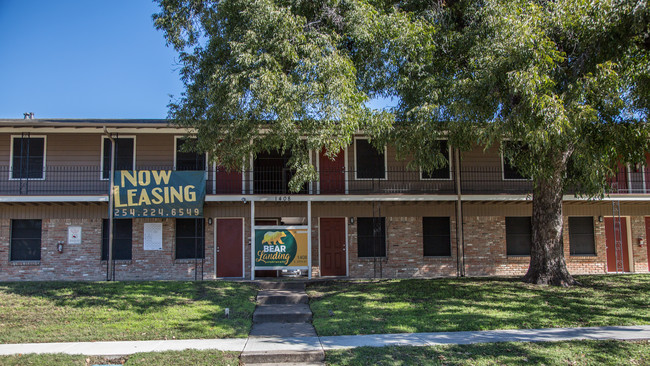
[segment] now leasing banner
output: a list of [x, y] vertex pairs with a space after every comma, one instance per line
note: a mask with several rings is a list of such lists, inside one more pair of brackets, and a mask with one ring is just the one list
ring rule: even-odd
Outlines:
[[255, 229], [255, 269], [308, 269], [308, 231], [307, 227], [276, 226], [276, 227], [259, 228]]
[[206, 184], [204, 171], [139, 170], [135, 171], [122, 170], [115, 172], [113, 182], [114, 206], [114, 218], [163, 217], [195, 218], [203, 216], [203, 212]]

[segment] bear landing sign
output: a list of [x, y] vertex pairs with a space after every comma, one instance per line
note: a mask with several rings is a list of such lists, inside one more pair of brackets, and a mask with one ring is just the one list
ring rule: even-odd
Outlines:
[[206, 187], [205, 171], [140, 170], [136, 171], [121, 170], [115, 172], [113, 181], [114, 213], [114, 218], [155, 217], [179, 217], [198, 218], [203, 217], [203, 209]]
[[255, 228], [255, 269], [308, 269], [308, 231], [307, 227], [286, 226], [274, 226], [272, 227]]

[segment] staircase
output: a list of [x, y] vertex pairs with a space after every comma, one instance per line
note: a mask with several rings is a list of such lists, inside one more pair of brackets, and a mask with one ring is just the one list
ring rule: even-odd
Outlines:
[[[323, 365], [324, 352], [311, 322], [312, 314], [308, 304], [308, 297], [305, 291], [305, 282], [275, 282], [260, 282], [260, 290], [257, 297], [257, 306], [253, 316], [253, 326], [249, 336], [249, 340], [239, 359], [245, 364], [268, 365], [272, 364], [297, 365]], [[278, 345], [281, 341], [283, 347], [273, 347]], [[288, 336], [289, 340], [279, 339]], [[288, 348], [286, 342], [291, 342]]]

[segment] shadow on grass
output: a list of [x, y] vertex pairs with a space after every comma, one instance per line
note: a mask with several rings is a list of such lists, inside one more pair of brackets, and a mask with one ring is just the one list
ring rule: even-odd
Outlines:
[[497, 329], [650, 324], [650, 275], [635, 275], [630, 276], [584, 276], [579, 278], [583, 285], [570, 288], [561, 288], [523, 284], [518, 279], [498, 278], [474, 278], [418, 280], [398, 280], [360, 283], [356, 282], [332, 282], [324, 284], [313, 284], [309, 287], [315, 326], [320, 335], [482, 330]]
[[468, 345], [439, 346], [431, 347], [386, 347], [380, 348], [364, 347], [348, 350], [327, 352], [326, 361], [329, 365], [467, 365], [485, 364], [512, 365], [530, 364], [537, 365], [573, 365], [582, 364], [605, 365], [642, 364], [647, 361], [650, 356], [650, 348], [645, 344], [620, 341], [573, 341], [569, 342], [515, 343], [492, 343]]

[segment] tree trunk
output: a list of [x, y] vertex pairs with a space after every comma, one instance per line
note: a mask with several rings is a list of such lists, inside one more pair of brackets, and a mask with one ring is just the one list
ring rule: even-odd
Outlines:
[[536, 181], [533, 198], [532, 235], [531, 260], [528, 271], [523, 278], [524, 282], [543, 285], [571, 286], [577, 284], [567, 269], [564, 255], [562, 238], [563, 218], [562, 202], [563, 190], [564, 159], [560, 159], [554, 163], [555, 170], [553, 176], [547, 179]]

